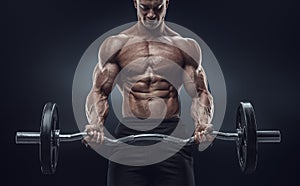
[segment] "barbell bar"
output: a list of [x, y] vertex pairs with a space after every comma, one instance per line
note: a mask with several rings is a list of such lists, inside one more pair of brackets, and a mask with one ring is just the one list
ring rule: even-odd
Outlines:
[[[133, 143], [140, 140], [143, 141], [163, 141], [176, 143], [183, 144], [194, 144], [194, 137], [186, 139], [182, 139], [161, 134], [140, 134], [138, 135], [132, 135], [117, 139], [111, 139], [107, 137], [104, 137], [104, 144], [110, 146], [114, 146], [121, 143]], [[40, 132], [16, 132], [16, 144], [40, 144]], [[280, 136], [280, 131], [257, 131], [257, 143], [278, 143], [281, 141]], [[59, 131], [56, 132], [59, 138], [59, 142], [68, 142], [81, 141], [85, 137], [89, 135], [85, 132], [82, 132], [70, 134], [59, 134]], [[229, 133], [214, 131], [210, 134], [217, 137], [214, 137], [219, 140], [230, 141], [237, 141], [239, 138], [239, 133]]]

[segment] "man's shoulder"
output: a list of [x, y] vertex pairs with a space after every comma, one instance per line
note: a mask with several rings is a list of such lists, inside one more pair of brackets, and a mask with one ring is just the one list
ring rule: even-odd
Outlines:
[[128, 41], [129, 37], [128, 35], [124, 34], [121, 33], [121, 34], [110, 36], [107, 38], [105, 40], [102, 44], [100, 49], [108, 50], [110, 51], [117, 50], [121, 49], [124, 44]]
[[179, 35], [175, 36], [172, 36], [171, 38], [175, 46], [185, 53], [189, 57], [194, 58], [192, 59], [198, 63], [201, 62], [201, 49], [197, 41], [191, 38], [183, 37]]
[[118, 53], [126, 43], [128, 41], [129, 37], [128, 35], [124, 34], [120, 34], [116, 35], [110, 36], [104, 40], [99, 49], [98, 57], [101, 61], [105, 63], [112, 57]]
[[166, 35], [172, 39], [174, 43], [179, 44], [177, 45], [182, 45], [189, 48], [191, 47], [195, 47], [200, 48], [200, 47], [197, 41], [191, 38], [181, 36], [179, 33], [175, 31], [168, 27], [166, 27]]
[[185, 37], [180, 36], [182, 35], [174, 35], [176, 36], [171, 36], [172, 40], [176, 43], [182, 45], [192, 47], [200, 47], [197, 41], [191, 38]]

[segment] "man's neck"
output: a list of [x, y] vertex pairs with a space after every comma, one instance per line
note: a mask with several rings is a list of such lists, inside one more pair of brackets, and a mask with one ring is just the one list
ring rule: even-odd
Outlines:
[[164, 35], [165, 29], [165, 22], [162, 22], [157, 28], [153, 29], [146, 28], [140, 21], [138, 21], [137, 26], [139, 34], [148, 37], [146, 36], [151, 37], [156, 37]]

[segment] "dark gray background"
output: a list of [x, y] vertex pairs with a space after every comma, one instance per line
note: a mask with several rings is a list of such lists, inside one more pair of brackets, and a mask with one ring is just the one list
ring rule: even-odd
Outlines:
[[[252, 101], [256, 109], [258, 124], [260, 129], [281, 129], [283, 139], [281, 145], [260, 145], [258, 167], [254, 174], [245, 176], [240, 172], [237, 161], [234, 143], [216, 142], [212, 148], [200, 153], [195, 153], [195, 172], [198, 185], [208, 184], [219, 185], [299, 185], [298, 181], [300, 156], [298, 134], [299, 126], [298, 101], [299, 89], [298, 75], [299, 71], [298, 42], [299, 23], [298, 4], [296, 0], [246, 0], [214, 1], [171, 0], [167, 20], [183, 26], [198, 34], [211, 48], [218, 60], [223, 71], [227, 85], [228, 99], [228, 106], [222, 130], [234, 130], [234, 118], [236, 107], [241, 99]], [[61, 115], [61, 130], [65, 132], [77, 132], [72, 109], [72, 84], [74, 72], [81, 57], [87, 47], [103, 33], [117, 26], [136, 20], [136, 14], [131, 0], [108, 1], [92, 0], [78, 1], [34, 0], [28, 1], [12, 0], [3, 2], [4, 6], [1, 28], [2, 53], [1, 64], [1, 102], [0, 113], [2, 128], [1, 139], [5, 142], [1, 149], [2, 169], [1, 181], [11, 185], [105, 185], [107, 161], [96, 153], [77, 142], [61, 145], [58, 170], [54, 176], [44, 176], [39, 172], [38, 150], [37, 146], [18, 146], [14, 144], [14, 133], [21, 130], [30, 131], [38, 130], [42, 105], [48, 101], [55, 101], [60, 105]]]

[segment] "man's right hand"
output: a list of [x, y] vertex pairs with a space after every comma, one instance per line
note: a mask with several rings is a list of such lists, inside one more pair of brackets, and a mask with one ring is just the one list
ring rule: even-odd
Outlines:
[[87, 147], [88, 143], [93, 143], [102, 144], [104, 140], [104, 136], [103, 127], [104, 126], [98, 125], [89, 124], [85, 126], [85, 130], [84, 131], [88, 134], [86, 135], [88, 136], [84, 137], [83, 142]]

